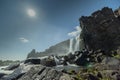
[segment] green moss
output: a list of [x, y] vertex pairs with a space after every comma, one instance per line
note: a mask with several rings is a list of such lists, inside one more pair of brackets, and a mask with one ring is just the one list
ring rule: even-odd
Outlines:
[[118, 59], [120, 59], [120, 54], [116, 54], [118, 55], [116, 55], [112, 56]]

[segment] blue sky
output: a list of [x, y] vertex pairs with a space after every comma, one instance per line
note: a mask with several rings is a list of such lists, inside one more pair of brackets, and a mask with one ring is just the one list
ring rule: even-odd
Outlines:
[[[67, 34], [75, 29], [75, 26], [79, 26], [79, 18], [82, 16], [88, 16], [93, 12], [97, 10], [107, 6], [113, 9], [113, 10], [119, 7], [120, 5], [120, 1], [118, 0], [0, 0], [0, 59], [5, 60], [7, 59], [12, 60], [21, 60], [25, 59], [28, 53], [33, 49], [35, 49], [40, 52], [41, 51], [43, 51], [48, 48], [52, 45], [56, 45], [55, 44], [70, 38]], [[30, 16], [28, 13], [29, 8], [35, 12], [35, 14], [34, 16]]]

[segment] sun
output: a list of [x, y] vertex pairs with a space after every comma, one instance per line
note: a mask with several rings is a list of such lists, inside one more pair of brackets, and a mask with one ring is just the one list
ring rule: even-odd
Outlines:
[[32, 9], [28, 9], [28, 11], [27, 12], [30, 17], [34, 17], [36, 14], [34, 10]]

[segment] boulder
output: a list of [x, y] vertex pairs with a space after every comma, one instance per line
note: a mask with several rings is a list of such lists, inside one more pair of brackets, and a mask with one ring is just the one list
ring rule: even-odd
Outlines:
[[41, 61], [41, 65], [48, 66], [46, 67], [51, 67], [56, 66], [56, 63], [54, 59], [46, 58], [47, 59], [42, 59]]

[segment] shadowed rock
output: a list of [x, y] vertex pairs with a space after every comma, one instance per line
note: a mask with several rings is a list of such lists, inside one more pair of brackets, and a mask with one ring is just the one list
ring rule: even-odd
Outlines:
[[104, 52], [108, 54], [111, 51], [117, 49], [120, 45], [120, 19], [119, 21], [118, 17], [115, 16], [114, 13], [111, 8], [105, 7], [101, 10], [99, 10], [91, 14], [93, 15], [89, 16], [83, 16], [79, 19], [80, 21], [80, 25], [82, 29], [81, 37], [83, 38], [85, 45], [86, 48], [90, 50], [96, 50], [100, 49], [106, 51]]

